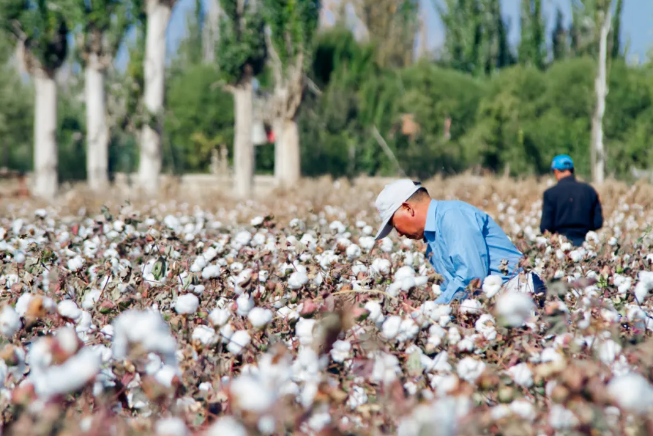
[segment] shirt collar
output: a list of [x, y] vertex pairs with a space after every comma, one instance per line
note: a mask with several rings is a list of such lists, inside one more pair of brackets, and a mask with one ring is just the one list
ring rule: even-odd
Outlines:
[[437, 203], [435, 200], [431, 200], [428, 210], [425, 225], [424, 232], [430, 232], [435, 233], [436, 229], [436, 221], [435, 217], [436, 215]]
[[559, 180], [558, 183], [565, 182], [572, 182], [576, 180], [574, 174], [569, 175]]

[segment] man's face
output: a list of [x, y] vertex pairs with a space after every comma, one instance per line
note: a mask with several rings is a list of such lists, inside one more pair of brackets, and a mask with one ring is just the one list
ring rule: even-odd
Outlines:
[[400, 236], [418, 240], [424, 238], [424, 222], [418, 218], [412, 205], [408, 203], [403, 203], [401, 207], [395, 212], [391, 221], [392, 225]]

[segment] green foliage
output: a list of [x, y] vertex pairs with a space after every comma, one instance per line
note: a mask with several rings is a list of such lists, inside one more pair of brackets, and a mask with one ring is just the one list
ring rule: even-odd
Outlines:
[[264, 39], [264, 22], [261, 15], [255, 11], [252, 1], [230, 0], [220, 0], [220, 5], [223, 13], [220, 22], [220, 41], [217, 58], [222, 80], [231, 85], [237, 85], [252, 78], [260, 73], [264, 68], [266, 57], [266, 47]]
[[0, 0], [0, 29], [14, 36], [14, 38], [24, 44], [27, 52], [37, 60], [38, 67], [52, 75], [65, 61], [68, 51], [68, 42], [67, 38], [69, 29], [64, 16], [66, 0]]
[[90, 53], [113, 57], [117, 51], [127, 30], [133, 22], [142, 18], [144, 14], [140, 1], [133, 2], [128, 0], [60, 0], [66, 2], [67, 17], [74, 31], [79, 33], [81, 37], [77, 39], [76, 50], [81, 53], [83, 59]]
[[519, 60], [521, 64], [534, 66], [541, 69], [545, 67], [546, 55], [545, 25], [542, 13], [542, 0], [522, 0], [521, 17], [521, 38], [519, 44]]
[[554, 27], [551, 34], [551, 41], [553, 60], [554, 62], [563, 59], [567, 57], [570, 49], [569, 42], [569, 33], [564, 24], [564, 17], [561, 9], [558, 7], [556, 10], [556, 15]]
[[375, 48], [376, 61], [380, 66], [392, 68], [404, 67], [412, 63], [413, 53], [418, 25], [419, 2], [415, 0], [358, 0], [352, 2], [356, 15], [361, 21], [367, 33], [368, 39]]
[[190, 66], [184, 71], [170, 78], [168, 84], [166, 105], [167, 109], [164, 128], [172, 146], [176, 151], [175, 156], [179, 158], [178, 164], [183, 171], [198, 172], [208, 172], [212, 150], [223, 144], [227, 145], [232, 156], [234, 116], [232, 96], [216, 84], [218, 73], [217, 68], [213, 65], [196, 64]]
[[21, 78], [11, 59], [13, 51], [7, 39], [0, 38], [0, 103], [0, 153], [0, 166], [7, 167], [26, 172], [30, 167], [32, 159], [33, 105], [33, 99], [32, 90]]
[[510, 49], [507, 38], [508, 30], [503, 18], [499, 0], [445, 0], [445, 6], [434, 1], [445, 28], [445, 48], [447, 64], [455, 69], [476, 75], [490, 74], [497, 70], [508, 66], [514, 63], [514, 57]]
[[263, 17], [270, 30], [270, 39], [281, 63], [282, 68], [285, 68], [296, 59], [299, 54], [311, 55], [313, 51], [313, 40], [317, 27], [320, 8], [320, 2], [316, 0], [263, 0]]

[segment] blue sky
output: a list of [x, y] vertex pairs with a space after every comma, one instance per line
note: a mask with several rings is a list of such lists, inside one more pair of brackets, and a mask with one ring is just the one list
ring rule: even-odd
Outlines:
[[[646, 57], [653, 42], [653, 3], [649, 0], [625, 0], [621, 29], [622, 37], [622, 44], [629, 44], [629, 60], [634, 56], [643, 61]], [[194, 8], [195, 0], [179, 0], [175, 7], [168, 31], [168, 47], [171, 54], [175, 53], [179, 40], [184, 36], [186, 29], [186, 17]], [[420, 0], [427, 12], [428, 20], [428, 47], [433, 48], [441, 47], [444, 37], [442, 25], [432, 5], [432, 0]], [[514, 44], [519, 40], [519, 18], [520, 0], [502, 0], [503, 12], [510, 24], [510, 41]], [[568, 23], [571, 21], [570, 0], [544, 0], [544, 11], [549, 29], [553, 26], [556, 8], [560, 5]]]

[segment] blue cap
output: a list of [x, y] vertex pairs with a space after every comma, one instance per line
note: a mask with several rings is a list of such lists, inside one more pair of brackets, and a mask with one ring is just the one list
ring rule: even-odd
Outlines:
[[554, 170], [558, 170], [562, 171], [566, 170], [570, 170], [574, 168], [573, 162], [571, 158], [567, 155], [559, 155], [553, 158], [551, 169]]

